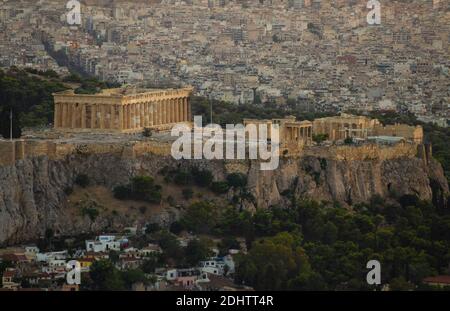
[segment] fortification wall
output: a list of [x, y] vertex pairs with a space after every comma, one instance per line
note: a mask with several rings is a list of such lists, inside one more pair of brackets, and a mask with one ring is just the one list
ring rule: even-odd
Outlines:
[[6, 166], [13, 165], [16, 161], [29, 158], [45, 156], [53, 160], [62, 159], [67, 156], [73, 154], [111, 154], [126, 158], [134, 158], [142, 155], [148, 153], [164, 156], [170, 155], [172, 146], [168, 143], [164, 143], [153, 141], [146, 142], [126, 143], [64, 143], [48, 140], [15, 140], [13, 141], [0, 141], [0, 166]]
[[[52, 160], [61, 159], [72, 154], [113, 154], [123, 158], [135, 158], [143, 155], [149, 153], [162, 156], [167, 156], [171, 154], [171, 144], [157, 141], [113, 143], [66, 143], [49, 140], [16, 140], [12, 142], [8, 141], [0, 141], [0, 166], [5, 166], [12, 165], [17, 161], [26, 158], [45, 156]], [[356, 161], [377, 159], [384, 160], [405, 157], [411, 158], [424, 156], [424, 152], [418, 152], [418, 145], [410, 143], [401, 142], [395, 145], [388, 145], [366, 144], [359, 146], [341, 146], [319, 147], [311, 147], [303, 149], [300, 155], [295, 155], [296, 157], [306, 155], [326, 158], [344, 161]], [[431, 155], [431, 151], [425, 153]], [[231, 163], [236, 164], [233, 160]]]
[[379, 126], [374, 127], [372, 135], [377, 136], [394, 136], [403, 137], [407, 139], [410, 139], [416, 142], [421, 143], [423, 140], [423, 128], [420, 126], [411, 126], [404, 124], [397, 124], [393, 125]]
[[0, 141], [0, 165], [10, 165], [14, 163], [15, 161], [15, 144], [14, 142], [4, 141]]
[[402, 142], [395, 145], [390, 145], [366, 144], [358, 146], [345, 146], [315, 147], [304, 149], [304, 155], [313, 156], [343, 161], [353, 161], [376, 160], [387, 160], [406, 157], [409, 158], [417, 157], [418, 151], [417, 144], [407, 143]]

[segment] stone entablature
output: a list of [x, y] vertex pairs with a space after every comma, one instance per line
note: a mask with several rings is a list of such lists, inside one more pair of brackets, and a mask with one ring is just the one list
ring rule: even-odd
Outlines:
[[135, 90], [130, 94], [128, 89], [109, 89], [93, 95], [76, 94], [71, 90], [53, 94], [55, 103], [54, 128], [58, 130], [76, 132], [117, 132], [130, 133], [139, 132], [146, 128], [161, 130], [170, 129], [173, 124], [184, 122], [191, 122], [191, 115], [190, 98], [193, 88], [184, 88], [180, 89], [154, 90]]

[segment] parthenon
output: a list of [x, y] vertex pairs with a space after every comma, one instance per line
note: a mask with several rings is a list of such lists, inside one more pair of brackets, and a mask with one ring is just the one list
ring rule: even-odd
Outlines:
[[132, 133], [139, 132], [146, 128], [161, 130], [169, 129], [176, 123], [191, 121], [191, 110], [189, 98], [192, 92], [192, 88], [170, 89], [156, 89], [116, 88], [118, 89], [107, 89], [98, 94], [91, 95], [81, 94], [75, 94], [73, 90], [66, 91], [53, 94], [55, 103], [54, 124], [55, 129], [64, 131], [87, 132], [113, 132]]

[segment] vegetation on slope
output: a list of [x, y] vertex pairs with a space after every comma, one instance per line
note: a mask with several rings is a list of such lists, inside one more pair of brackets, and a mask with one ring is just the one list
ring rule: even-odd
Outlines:
[[433, 275], [449, 273], [448, 266], [450, 259], [450, 211], [438, 208], [427, 202], [420, 201], [414, 196], [408, 195], [389, 202], [375, 196], [370, 203], [354, 206], [354, 210], [348, 210], [337, 205], [292, 199], [290, 206], [275, 206], [267, 210], [259, 209], [253, 214], [247, 211], [240, 211], [233, 207], [221, 208], [209, 202], [198, 202], [189, 207], [181, 222], [186, 229], [196, 233], [209, 234], [229, 239], [231, 237], [245, 237], [249, 250], [248, 254], [238, 256], [235, 282], [253, 286], [258, 290], [349, 290], [362, 290], [369, 289], [365, 277], [367, 273], [366, 264], [369, 260], [376, 259], [380, 261], [382, 266], [382, 284], [390, 283], [393, 289], [402, 290], [417, 288], [422, 289], [427, 288], [422, 282], [423, 278]]
[[0, 69], [0, 135], [6, 138], [10, 138], [10, 113], [12, 110], [13, 120], [13, 138], [20, 138], [23, 127], [32, 127], [47, 126], [53, 123], [54, 105], [52, 93], [63, 91], [69, 88], [68, 83], [76, 83], [79, 85], [74, 92], [81, 94], [93, 94], [104, 88], [114, 87], [118, 85], [101, 82], [94, 78], [81, 78], [80, 76], [73, 74], [63, 79], [58, 76], [56, 72], [50, 70], [44, 72], [31, 69], [23, 70], [12, 67], [5, 72]]

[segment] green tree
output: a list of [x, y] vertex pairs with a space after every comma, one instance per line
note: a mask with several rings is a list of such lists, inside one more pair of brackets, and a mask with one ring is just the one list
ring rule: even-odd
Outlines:
[[273, 237], [261, 239], [256, 241], [247, 255], [238, 256], [237, 262], [236, 281], [254, 286], [258, 290], [283, 290], [290, 289], [289, 286], [291, 280], [300, 274], [311, 273], [311, 267], [305, 252], [301, 245], [301, 241], [298, 237], [286, 232], [282, 232]]
[[211, 233], [211, 230], [215, 227], [218, 215], [218, 211], [215, 205], [211, 203], [203, 201], [193, 203], [188, 207], [186, 212], [184, 216], [182, 217], [181, 222], [184, 227], [196, 233]]
[[247, 177], [245, 174], [239, 173], [232, 173], [228, 175], [227, 176], [227, 181], [230, 187], [238, 188], [242, 188], [246, 187], [247, 183]]
[[403, 276], [399, 276], [401, 277], [394, 278], [390, 281], [389, 286], [390, 290], [395, 291], [409, 291], [414, 289], [414, 285], [406, 280]]
[[322, 133], [318, 134], [314, 134], [312, 138], [313, 138], [313, 141], [319, 144], [327, 140], [328, 138], [328, 134], [325, 134]]
[[188, 200], [192, 198], [193, 196], [193, 190], [190, 188], [184, 188], [182, 191], [183, 198], [186, 200]]
[[180, 245], [179, 241], [178, 241], [176, 236], [171, 233], [167, 231], [162, 231], [158, 233], [157, 239], [158, 243], [163, 251], [163, 256], [166, 260], [170, 259], [176, 262], [180, 262], [183, 260], [184, 254], [183, 250]]
[[189, 242], [185, 250], [186, 262], [191, 266], [197, 266], [200, 261], [205, 260], [212, 255], [210, 248], [210, 244], [207, 240], [203, 239], [195, 239], [190, 241]]
[[197, 185], [201, 187], [209, 187], [211, 184], [213, 180], [213, 176], [211, 172], [211, 171], [204, 169], [199, 169], [195, 167], [191, 169], [192, 175], [193, 173], [194, 180]]
[[123, 282], [126, 288], [130, 290], [131, 289], [133, 284], [136, 283], [141, 282], [145, 284], [147, 283], [147, 279], [144, 273], [141, 269], [137, 268], [139, 269], [133, 269], [127, 270], [122, 272], [122, 276]]
[[215, 193], [218, 194], [223, 194], [228, 192], [229, 188], [229, 186], [227, 182], [225, 181], [220, 181], [216, 182], [212, 182], [211, 186], [211, 190]]
[[76, 184], [81, 187], [84, 188], [85, 188], [89, 185], [90, 181], [89, 176], [85, 174], [80, 174], [76, 176], [75, 183]]
[[98, 260], [91, 265], [89, 274], [91, 279], [92, 279], [94, 288], [98, 290], [121, 290], [125, 289], [125, 283], [120, 272], [114, 266], [111, 261], [107, 260]]

